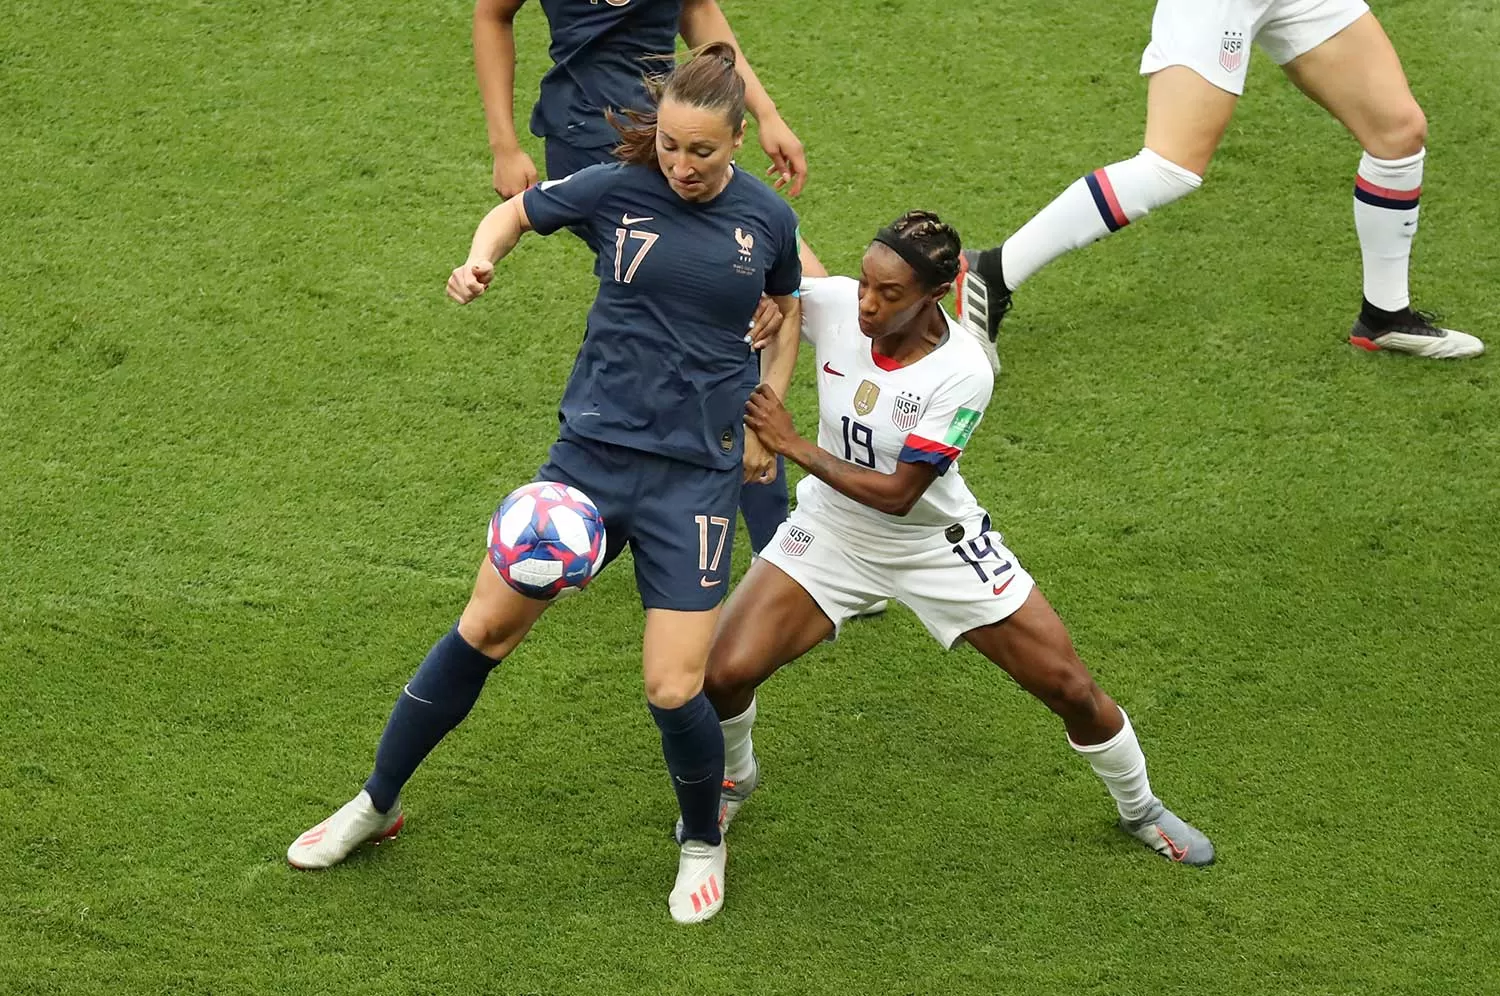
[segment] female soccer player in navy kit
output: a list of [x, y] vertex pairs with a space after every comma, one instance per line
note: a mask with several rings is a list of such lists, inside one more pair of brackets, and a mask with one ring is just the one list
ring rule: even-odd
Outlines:
[[[728, 581], [734, 516], [742, 480], [769, 467], [770, 455], [743, 427], [743, 409], [757, 379], [748, 371], [745, 329], [765, 292], [788, 318], [779, 336], [762, 351], [763, 382], [782, 393], [795, 365], [800, 272], [795, 215], [770, 187], [731, 165], [743, 137], [744, 87], [728, 45], [711, 45], [673, 72], [665, 83], [657, 115], [623, 131], [620, 163], [596, 166], [533, 188], [491, 210], [476, 231], [468, 259], [449, 279], [447, 293], [460, 304], [474, 300], [492, 283], [495, 262], [508, 254], [526, 230], [548, 235], [566, 226], [584, 226], [605, 250], [587, 335], [561, 401], [562, 427], [537, 479], [563, 482], [591, 496], [607, 528], [606, 563], [630, 544], [640, 598], [646, 610], [643, 669], [648, 704], [658, 726], [685, 828], [670, 911], [681, 923], [707, 919], [722, 905], [725, 854], [717, 823], [724, 748], [717, 718], [701, 689], [708, 650]], [[548, 605], [508, 588], [486, 557], [457, 627], [438, 642], [398, 698], [377, 750], [374, 772], [356, 798], [291, 844], [287, 859], [298, 868], [327, 868], [362, 843], [395, 834], [403, 820], [398, 794], [421, 760], [471, 710], [490, 671], [519, 644]]]
[[[671, 56], [678, 33], [692, 48], [719, 41], [735, 47], [737, 68], [746, 85], [746, 109], [756, 119], [761, 146], [772, 161], [777, 186], [799, 193], [807, 171], [802, 145], [785, 122], [738, 46], [728, 22], [715, 0], [540, 0], [550, 28], [552, 66], [544, 76], [531, 117], [531, 131], [545, 140], [546, 176], [554, 180], [611, 159], [620, 136], [606, 119], [607, 113], [649, 108], [645, 77], [661, 73]], [[494, 161], [493, 184], [502, 197], [514, 196], [538, 180], [535, 165], [519, 144], [513, 112], [516, 53], [512, 21], [526, 0], [476, 0], [473, 21], [474, 58]], [[788, 493], [784, 468], [778, 459], [773, 478], [748, 482], [741, 494], [741, 508], [754, 550], [766, 544], [788, 512]], [[763, 305], [758, 317], [774, 335], [776, 311]], [[607, 254], [610, 244], [591, 248]]]
[[721, 827], [725, 829], [761, 778], [752, 743], [756, 687], [782, 666], [804, 655], [872, 600], [894, 598], [906, 604], [944, 648], [966, 641], [1049, 707], [1063, 721], [1070, 745], [1091, 764], [1115, 800], [1123, 828], [1150, 848], [1180, 863], [1207, 865], [1215, 855], [1209, 838], [1165, 808], [1150, 788], [1144, 755], [1126, 715], [1096, 683], [1076, 654], [1062, 622], [1003, 541], [956, 466], [992, 395], [993, 376], [981, 341], [948, 318], [939, 305], [959, 273], [961, 247], [956, 232], [927, 212], [910, 212], [882, 231], [864, 255], [860, 280], [826, 276], [810, 253], [804, 260], [801, 332], [817, 352], [820, 424], [816, 442], [800, 437], [775, 391], [761, 386], [751, 398], [745, 421], [769, 446], [806, 469], [795, 510], [734, 592], [711, 650], [705, 689], [722, 720], [726, 758]]

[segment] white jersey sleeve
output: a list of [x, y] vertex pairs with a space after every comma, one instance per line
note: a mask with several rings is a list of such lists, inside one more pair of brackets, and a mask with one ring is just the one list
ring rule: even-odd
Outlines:
[[830, 276], [826, 277], [803, 277], [800, 289], [801, 315], [801, 333], [803, 341], [815, 345], [835, 327], [852, 313], [857, 314], [858, 304], [858, 282], [848, 277]]
[[945, 381], [923, 409], [916, 427], [906, 436], [899, 458], [900, 462], [933, 464], [940, 475], [945, 474], [960, 455], [975, 431], [991, 398], [993, 387], [993, 374], [986, 367], [967, 372]]

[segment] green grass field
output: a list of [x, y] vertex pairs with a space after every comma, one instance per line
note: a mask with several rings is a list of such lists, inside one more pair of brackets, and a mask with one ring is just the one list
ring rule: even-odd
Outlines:
[[[1221, 863], [1202, 873], [1154, 859], [1114, 829], [1110, 802], [1048, 713], [970, 651], [942, 654], [904, 608], [856, 626], [766, 686], [757, 738], [767, 781], [733, 831], [729, 905], [705, 928], [678, 929], [666, 915], [674, 808], [638, 679], [641, 615], [627, 569], [552, 612], [407, 790], [408, 831], [326, 874], [290, 871], [284, 847], [359, 787], [393, 696], [466, 599], [490, 510], [542, 460], [592, 289], [587, 251], [569, 236], [523, 244], [485, 301], [460, 310], [440, 290], [494, 194], [468, 48], [468, 3], [18, 2], [0, 32], [0, 848], [0, 994], [65, 994], [1320, 994], [1500, 992], [1500, 719], [1500, 383], [1492, 357], [1449, 366], [1358, 352], [1342, 342], [1358, 303], [1359, 265], [1349, 209], [1357, 146], [1257, 55], [1248, 96], [1202, 192], [1119, 237], [1062, 261], [1025, 286], [1001, 347], [1007, 368], [963, 470], [1060, 611], [1101, 682], [1132, 712], [1164, 799], [1215, 837]], [[803, 231], [833, 269], [850, 272], [873, 230], [908, 207], [937, 209], [975, 243], [998, 241], [1076, 176], [1139, 148], [1151, 3], [861, 3], [724, 0], [744, 44], [812, 155]], [[1417, 301], [1500, 345], [1495, 151], [1500, 141], [1500, 3], [1378, 2], [1432, 124], [1416, 267]], [[544, 20], [533, 3], [522, 14], [521, 109], [544, 66]], [[816, 409], [807, 365], [791, 400], [805, 429]]]

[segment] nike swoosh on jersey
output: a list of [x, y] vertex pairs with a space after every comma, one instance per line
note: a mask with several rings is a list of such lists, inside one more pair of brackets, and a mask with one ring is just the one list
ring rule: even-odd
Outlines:
[[824, 372], [835, 376], [842, 377], [846, 375], [832, 368], [829, 362], [826, 361], [822, 368]]
[[648, 216], [632, 217], [627, 214], [623, 214], [621, 220], [623, 225], [628, 226], [647, 221], [654, 220], [654, 216]]

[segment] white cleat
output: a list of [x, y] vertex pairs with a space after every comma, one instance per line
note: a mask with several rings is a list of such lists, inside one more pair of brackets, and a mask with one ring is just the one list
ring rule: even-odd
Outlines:
[[882, 599], [871, 603], [853, 614], [855, 618], [865, 618], [878, 616], [883, 614], [887, 611], [889, 603], [888, 599]]
[[684, 924], [702, 922], [712, 917], [722, 908], [724, 901], [724, 878], [726, 863], [726, 846], [722, 840], [717, 846], [698, 840], [690, 840], [681, 844], [677, 878], [669, 898], [669, 910], [674, 921]]
[[1483, 341], [1466, 332], [1438, 327], [1427, 313], [1410, 310], [1408, 318], [1389, 328], [1374, 328], [1361, 319], [1357, 320], [1350, 334], [1349, 343], [1359, 348], [1371, 351], [1385, 350], [1434, 359], [1460, 359], [1478, 356], [1484, 352]]
[[288, 847], [287, 860], [293, 867], [304, 870], [325, 869], [342, 861], [358, 847], [367, 842], [377, 843], [395, 836], [404, 825], [404, 815], [398, 800], [389, 813], [382, 813], [375, 809], [368, 793], [363, 790], [323, 822], [302, 834]]

